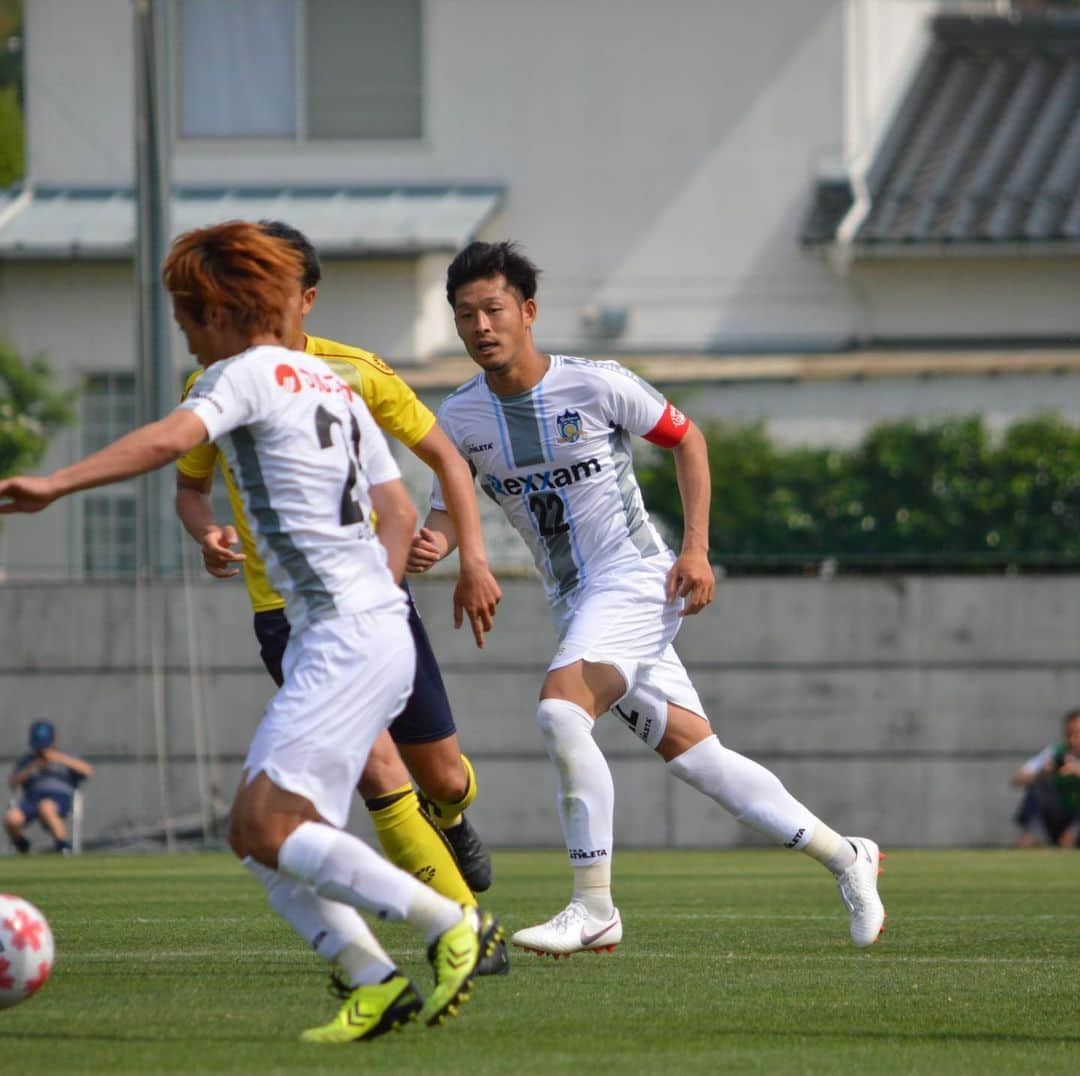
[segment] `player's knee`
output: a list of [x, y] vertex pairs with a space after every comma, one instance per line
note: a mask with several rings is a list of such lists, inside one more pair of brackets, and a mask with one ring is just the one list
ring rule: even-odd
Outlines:
[[12, 828], [19, 829], [25, 822], [25, 817], [21, 810], [16, 807], [11, 807], [4, 813], [4, 825], [11, 830]]
[[228, 841], [231, 849], [241, 859], [249, 856], [258, 862], [273, 867], [276, 863], [276, 847], [269, 858], [274, 862], [268, 862], [268, 842], [265, 827], [259, 820], [243, 812], [235, 811], [230, 819]]
[[545, 698], [539, 703], [536, 716], [538, 726], [545, 739], [557, 741], [565, 735], [580, 732], [583, 728], [591, 734], [594, 722], [590, 715], [581, 707], [574, 703], [559, 698]]
[[460, 765], [456, 767], [446, 767], [426, 775], [420, 789], [428, 799], [444, 803], [458, 803], [469, 790], [469, 781], [464, 769]]

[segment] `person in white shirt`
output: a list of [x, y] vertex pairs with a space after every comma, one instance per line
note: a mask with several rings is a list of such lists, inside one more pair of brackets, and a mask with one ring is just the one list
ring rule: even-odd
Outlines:
[[[779, 844], [805, 852], [832, 870], [849, 913], [851, 939], [859, 947], [876, 942], [886, 917], [877, 889], [880, 851], [870, 839], [841, 837], [793, 798], [773, 773], [720, 744], [672, 644], [684, 616], [699, 614], [712, 601], [715, 583], [708, 557], [709, 467], [704, 437], [695, 425], [656, 390], [619, 364], [539, 352], [533, 340], [538, 269], [512, 244], [476, 242], [459, 253], [447, 270], [447, 292], [459, 337], [482, 372], [450, 395], [440, 407], [437, 420], [469, 461], [483, 491], [498, 504], [529, 546], [556, 618], [557, 645], [540, 693], [537, 721], [557, 776], [557, 804], [574, 878], [571, 900], [552, 920], [516, 932], [510, 940], [523, 949], [558, 956], [584, 950], [612, 949], [622, 939], [622, 921], [611, 895], [614, 790], [609, 767], [592, 734], [595, 721], [609, 709], [663, 758], [670, 772]], [[629, 453], [632, 434], [672, 451], [684, 513], [684, 535], [678, 556], [669, 550], [645, 510]], [[455, 547], [453, 530], [436, 481], [426, 523], [414, 539], [407, 569], [424, 572]]]
[[[74, 491], [115, 482], [166, 465], [205, 440], [214, 440], [234, 475], [272, 584], [284, 597], [292, 634], [284, 659], [285, 682], [268, 706], [254, 736], [231, 812], [229, 844], [267, 891], [272, 905], [325, 959], [338, 963], [349, 988], [345, 1004], [331, 1023], [304, 1033], [305, 1041], [331, 1043], [373, 1038], [417, 1016], [431, 1026], [441, 1023], [467, 998], [476, 965], [501, 939], [501, 928], [491, 914], [457, 905], [390, 863], [344, 829], [351, 797], [372, 743], [400, 710], [411, 690], [415, 658], [400, 581], [416, 516], [384, 439], [359, 397], [318, 358], [280, 346], [295, 335], [301, 307], [295, 283], [303, 270], [298, 252], [250, 223], [236, 221], [183, 234], [175, 241], [162, 270], [178, 324], [199, 363], [208, 368], [186, 400], [165, 418], [142, 427], [83, 460], [43, 478], [17, 477], [0, 482], [0, 512], [33, 512]], [[373, 936], [357, 909], [385, 918], [407, 921], [425, 936], [436, 984], [426, 1001]], [[379, 514], [378, 536], [370, 525], [373, 510]]]

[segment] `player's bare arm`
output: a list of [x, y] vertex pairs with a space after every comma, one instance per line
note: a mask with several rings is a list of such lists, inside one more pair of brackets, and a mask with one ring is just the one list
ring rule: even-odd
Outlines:
[[416, 528], [418, 514], [401, 480], [394, 479], [370, 487], [371, 502], [378, 519], [377, 537], [386, 550], [389, 568], [396, 582], [400, 583], [404, 575], [412, 536]]
[[422, 526], [412, 538], [407, 564], [407, 571], [418, 574], [427, 571], [454, 550], [458, 543], [449, 514], [445, 511], [433, 508], [429, 512]]
[[187, 411], [174, 411], [164, 418], [141, 427], [76, 463], [44, 477], [17, 476], [0, 482], [0, 514], [39, 512], [57, 499], [71, 493], [112, 483], [153, 470], [177, 459], [180, 455], [206, 440], [207, 428], [197, 416]]
[[454, 624], [460, 628], [466, 615], [472, 627], [477, 646], [482, 648], [485, 633], [491, 630], [496, 610], [501, 597], [501, 590], [488, 565], [472, 475], [467, 464], [446, 435], [437, 425], [413, 449], [414, 453], [437, 474], [457, 540], [459, 559], [459, 578], [454, 594]]
[[186, 475], [178, 470], [175, 503], [177, 515], [188, 534], [200, 545], [204, 566], [207, 572], [217, 578], [231, 578], [239, 573], [236, 563], [244, 561], [246, 555], [233, 549], [240, 541], [233, 524], [221, 524], [216, 520], [210, 500], [213, 480], [212, 476], [201, 477]]
[[676, 474], [684, 516], [684, 529], [681, 550], [668, 575], [667, 592], [669, 601], [681, 596], [685, 601], [681, 616], [693, 615], [703, 610], [714, 598], [715, 578], [708, 556], [708, 534], [711, 485], [706, 441], [699, 428], [691, 422], [686, 434], [673, 449]]
[[48, 762], [60, 764], [79, 774], [85, 778], [93, 777], [93, 765], [75, 756], [70, 755], [53, 747], [43, 749], [42, 756]]
[[8, 781], [9, 787], [13, 789], [19, 788], [26, 781], [35, 773], [43, 769], [46, 763], [44, 757], [39, 757], [34, 759], [19, 771], [11, 776]]

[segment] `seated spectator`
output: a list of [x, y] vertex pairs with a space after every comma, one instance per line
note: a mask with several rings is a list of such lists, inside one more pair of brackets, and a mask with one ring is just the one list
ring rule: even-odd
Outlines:
[[93, 767], [85, 761], [62, 752], [56, 746], [56, 733], [51, 721], [37, 720], [30, 727], [29, 742], [31, 752], [17, 762], [8, 785], [18, 793], [4, 816], [4, 826], [16, 850], [24, 854], [30, 850], [30, 843], [22, 831], [26, 824], [37, 819], [53, 838], [55, 851], [70, 855], [71, 848], [64, 820], [71, 810], [74, 793], [81, 782], [92, 776]]
[[1062, 743], [1048, 745], [1025, 762], [1012, 778], [1012, 784], [1027, 789], [1014, 819], [1022, 830], [1016, 847], [1035, 847], [1052, 844], [1062, 847], [1080, 847], [1080, 710], [1071, 710], [1064, 717], [1064, 739]]

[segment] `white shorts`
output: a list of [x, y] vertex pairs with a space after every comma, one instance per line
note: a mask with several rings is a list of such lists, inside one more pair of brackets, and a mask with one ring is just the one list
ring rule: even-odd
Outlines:
[[657, 556], [590, 581], [554, 609], [559, 642], [548, 670], [557, 669], [581, 660], [613, 665], [620, 673], [628, 689], [613, 706], [610, 711], [652, 748], [657, 748], [667, 726], [667, 703], [671, 702], [708, 720], [698, 695], [672, 644], [682, 624], [682, 598], [669, 603], [666, 594], [666, 580], [672, 561]]
[[408, 626], [406, 605], [317, 621], [290, 638], [283, 660], [284, 684], [270, 702], [255, 733], [244, 764], [247, 782], [263, 771], [279, 787], [307, 798], [325, 820], [341, 829], [347, 822], [351, 799], [375, 739], [402, 709], [412, 689], [415, 667], [415, 646]]

